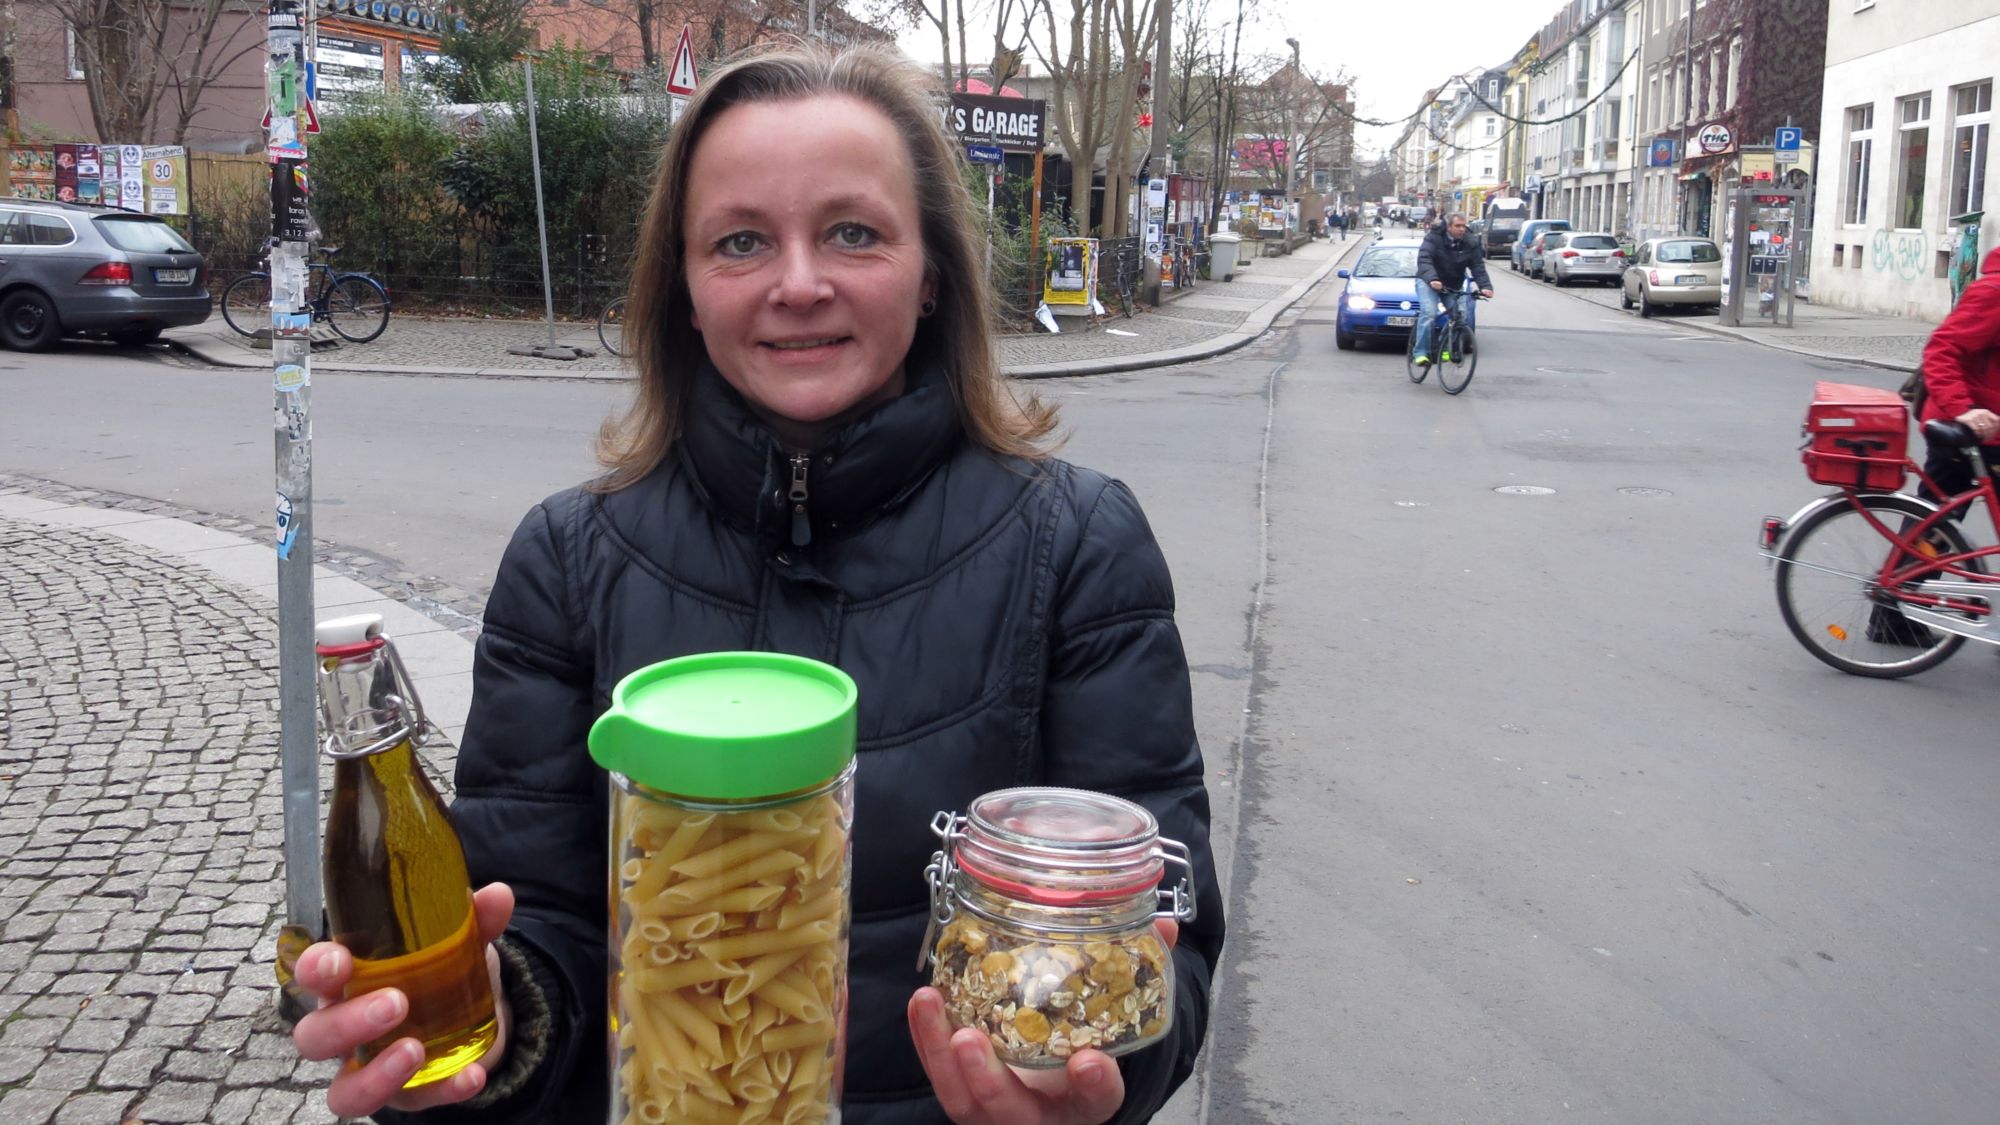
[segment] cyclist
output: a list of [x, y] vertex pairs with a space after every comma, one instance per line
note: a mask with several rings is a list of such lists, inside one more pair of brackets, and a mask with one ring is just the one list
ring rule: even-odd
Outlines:
[[1418, 254], [1418, 278], [1426, 284], [1419, 288], [1420, 312], [1416, 329], [1415, 361], [1420, 367], [1429, 365], [1432, 328], [1441, 305], [1440, 294], [1445, 293], [1448, 283], [1454, 292], [1468, 273], [1476, 280], [1481, 297], [1493, 297], [1492, 283], [1486, 271], [1484, 251], [1469, 235], [1469, 223], [1464, 213], [1455, 212], [1449, 215], [1445, 223], [1426, 234]]

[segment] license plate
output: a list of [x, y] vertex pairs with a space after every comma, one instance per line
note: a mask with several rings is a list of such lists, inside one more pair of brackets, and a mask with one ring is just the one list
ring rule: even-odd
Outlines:
[[1676, 285], [1699, 285], [1704, 283], [1706, 279], [1701, 275], [1681, 275], [1676, 278]]
[[1601, 255], [1585, 255], [1584, 262], [1595, 264], [1601, 264], [1607, 260], [1605, 256]]
[[1413, 326], [1415, 322], [1415, 317], [1404, 316], [1388, 317], [1386, 323], [1392, 327], [1406, 327]]
[[192, 269], [154, 269], [155, 282], [162, 284], [186, 284], [192, 281], [193, 273]]

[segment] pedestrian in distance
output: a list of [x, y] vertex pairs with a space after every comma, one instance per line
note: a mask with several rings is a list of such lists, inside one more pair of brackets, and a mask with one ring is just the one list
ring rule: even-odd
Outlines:
[[[1225, 935], [1189, 681], [1166, 562], [1133, 495], [1123, 484], [1050, 455], [1055, 410], [1011, 387], [996, 364], [981, 230], [924, 71], [886, 49], [766, 48], [708, 75], [663, 150], [640, 235], [625, 326], [637, 375], [633, 403], [600, 434], [601, 476], [533, 507], [500, 560], [477, 648], [454, 807], [504, 1015], [500, 1042], [476, 1065], [428, 1087], [403, 1089], [423, 1053], [410, 1039], [332, 1080], [329, 1109], [382, 1122], [497, 1125], [605, 1120], [612, 1074], [607, 1048], [607, 785], [585, 738], [621, 678], [665, 658], [760, 648], [837, 664], [859, 685], [845, 1080], [840, 1119], [848, 1125], [1146, 1122], [1189, 1075], [1208, 1026], [1209, 985]], [[1174, 962], [1173, 1019], [1162, 1041], [1116, 1058], [1083, 1048], [1054, 1070], [1002, 1066], [985, 1031], [951, 1028], [941, 996], [914, 967], [926, 933], [932, 813], [966, 808], [983, 793], [1028, 784], [1111, 792], [1140, 804], [1193, 853], [1195, 921], [1156, 923]], [[408, 1000], [393, 989], [342, 999], [354, 958], [325, 942], [300, 954], [296, 975], [322, 1002], [293, 1032], [303, 1057], [335, 1060], [400, 1023]], [[813, 170], [806, 179], [770, 175], [772, 152]]]
[[1416, 362], [1420, 367], [1429, 365], [1431, 330], [1441, 306], [1440, 295], [1448, 289], [1457, 293], [1468, 274], [1474, 279], [1483, 298], [1493, 297], [1492, 284], [1486, 270], [1484, 250], [1470, 237], [1468, 220], [1463, 213], [1451, 213], [1446, 220], [1427, 234], [1418, 252], [1418, 276], [1422, 284], [1418, 291], [1420, 306], [1415, 346]]

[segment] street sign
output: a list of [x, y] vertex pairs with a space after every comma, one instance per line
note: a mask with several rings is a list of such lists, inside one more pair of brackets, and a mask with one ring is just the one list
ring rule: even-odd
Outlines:
[[999, 165], [1003, 163], [1005, 154], [1003, 149], [997, 145], [977, 144], [967, 144], [966, 149], [967, 158], [970, 163]]
[[1776, 128], [1774, 135], [1774, 149], [1780, 152], [1789, 151], [1796, 152], [1801, 149], [1803, 138], [1803, 127], [1787, 126], [1781, 126]]
[[1773, 152], [1775, 163], [1780, 166], [1795, 164], [1800, 161], [1802, 153], [1800, 149], [1777, 149]]
[[1648, 152], [1648, 167], [1660, 168], [1673, 166], [1677, 159], [1676, 142], [1675, 138], [1655, 138], [1650, 142]]
[[678, 41], [669, 72], [667, 88], [671, 94], [690, 95], [695, 93], [698, 82], [692, 45], [691, 28], [684, 26]]

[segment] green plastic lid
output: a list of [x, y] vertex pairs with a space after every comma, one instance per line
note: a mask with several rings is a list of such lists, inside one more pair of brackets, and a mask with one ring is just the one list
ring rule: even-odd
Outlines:
[[598, 765], [648, 787], [679, 796], [728, 800], [767, 797], [814, 787], [834, 777], [852, 760], [855, 749], [857, 689], [851, 678], [837, 668], [807, 658], [769, 652], [724, 652], [693, 655], [662, 662], [629, 673], [614, 689], [611, 706], [594, 724], [588, 736], [589, 751]]

